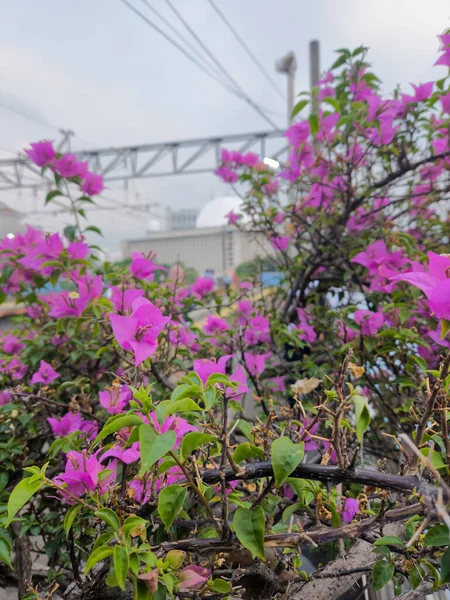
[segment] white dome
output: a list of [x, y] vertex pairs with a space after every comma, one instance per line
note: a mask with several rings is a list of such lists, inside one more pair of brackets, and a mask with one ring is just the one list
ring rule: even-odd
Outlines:
[[[241, 213], [240, 207], [242, 203], [241, 197], [235, 196], [224, 196], [215, 198], [206, 204], [201, 210], [196, 221], [196, 227], [200, 228], [205, 227], [217, 227], [229, 224], [226, 216], [231, 210], [238, 214]], [[245, 215], [243, 215], [243, 220], [246, 220]]]

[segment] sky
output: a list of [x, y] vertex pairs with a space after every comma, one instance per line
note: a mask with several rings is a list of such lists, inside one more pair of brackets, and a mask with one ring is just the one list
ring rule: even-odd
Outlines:
[[[9, 158], [32, 141], [59, 138], [58, 128], [74, 130], [73, 147], [78, 150], [102, 147], [150, 143], [270, 129], [270, 125], [245, 102], [230, 93], [206, 75], [119, 0], [0, 0], [2, 18], [0, 22], [0, 158]], [[364, 45], [370, 48], [369, 59], [387, 94], [399, 83], [406, 92], [410, 82], [424, 82], [445, 75], [444, 67], [433, 67], [439, 46], [437, 35], [450, 26], [450, 6], [448, 0], [378, 0], [374, 3], [353, 0], [215, 0], [217, 5], [285, 93], [286, 77], [275, 72], [274, 61], [292, 50], [297, 56], [296, 93], [309, 89], [308, 44], [313, 38], [320, 41], [321, 72], [333, 63], [335, 48]], [[170, 0], [190, 26], [253, 100], [266, 108], [270, 117], [281, 128], [287, 123], [286, 104], [257, 69], [207, 0]], [[161, 214], [166, 208], [200, 208], [214, 197], [231, 193], [212, 173], [161, 178], [110, 183], [107, 195], [122, 203], [157, 203], [156, 213]], [[90, 220], [105, 231], [104, 245], [112, 252], [119, 250], [121, 240], [144, 236], [150, 217], [139, 210], [113, 210], [91, 213]], [[34, 194], [28, 190], [0, 191], [0, 201], [26, 214], [43, 206], [43, 193]], [[186, 37], [190, 35], [172, 11], [166, 0], [146, 0]], [[68, 216], [28, 215], [27, 221], [41, 227], [55, 229], [68, 220]], [[163, 29], [168, 30], [141, 0], [127, 0]]]

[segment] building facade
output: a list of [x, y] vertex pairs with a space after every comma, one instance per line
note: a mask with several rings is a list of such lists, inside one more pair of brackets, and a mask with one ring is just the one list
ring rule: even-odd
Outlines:
[[141, 252], [146, 253], [152, 251], [157, 253], [157, 263], [172, 264], [179, 261], [201, 273], [208, 269], [213, 269], [217, 276], [222, 276], [226, 273], [234, 271], [240, 263], [253, 259], [257, 256], [264, 256], [271, 253], [271, 247], [262, 235], [239, 231], [235, 227], [225, 226], [218, 227], [205, 227], [184, 231], [162, 232], [153, 232], [148, 238], [125, 241], [123, 245], [123, 258], [131, 257], [131, 252]]

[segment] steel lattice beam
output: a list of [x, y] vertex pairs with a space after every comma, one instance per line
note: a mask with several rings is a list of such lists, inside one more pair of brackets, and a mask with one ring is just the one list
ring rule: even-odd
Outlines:
[[[279, 160], [285, 155], [288, 147], [281, 129], [267, 132], [240, 134], [171, 142], [82, 151], [76, 153], [80, 160], [88, 160], [91, 170], [104, 176], [106, 181], [134, 179], [210, 172], [219, 166], [221, 149], [232, 146], [241, 152], [252, 151], [257, 153], [263, 158], [267, 156]], [[25, 157], [0, 160], [0, 190], [27, 188], [48, 187], [52, 180], [50, 172], [42, 177], [38, 169]]]

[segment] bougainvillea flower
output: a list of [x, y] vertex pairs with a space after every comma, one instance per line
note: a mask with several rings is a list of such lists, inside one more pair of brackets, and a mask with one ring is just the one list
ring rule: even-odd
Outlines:
[[53, 162], [54, 166], [57, 173], [63, 177], [68, 178], [76, 176], [83, 177], [86, 175], [88, 167], [88, 162], [79, 162], [76, 156], [77, 155], [68, 153], [64, 155], [59, 159]]
[[289, 246], [291, 238], [290, 236], [284, 236], [282, 237], [272, 237], [270, 241], [274, 249], [283, 252], [285, 252]]
[[286, 384], [285, 386], [286, 375], [282, 375], [284, 376], [277, 376], [267, 380], [270, 386], [273, 391], [278, 392], [276, 391], [282, 392], [286, 391]]
[[190, 329], [182, 327], [177, 327], [176, 329], [172, 329], [169, 333], [169, 339], [172, 344], [177, 345], [183, 345], [193, 351], [197, 351], [200, 349], [200, 345], [196, 342], [197, 338], [195, 334]]
[[208, 335], [218, 335], [225, 331], [230, 329], [230, 328], [225, 319], [213, 315], [209, 315], [207, 321], [204, 326], [204, 332]]
[[67, 250], [72, 259], [83, 259], [87, 256], [89, 252], [89, 247], [87, 243], [81, 242], [74, 242], [68, 246]]
[[50, 294], [45, 298], [51, 309], [48, 315], [56, 318], [75, 317], [80, 317], [89, 304], [89, 297], [81, 295], [79, 292], [73, 292], [63, 291], [59, 293]]
[[112, 472], [100, 479], [99, 474], [106, 469], [97, 458], [97, 454], [89, 455], [85, 449], [83, 452], [70, 451], [67, 455], [67, 459], [65, 467], [65, 472], [53, 479], [53, 482], [59, 485], [67, 485], [58, 491], [66, 498], [70, 504], [73, 500], [69, 495], [79, 498], [87, 492], [92, 492], [97, 490], [101, 496], [107, 491], [108, 487], [116, 479], [116, 460], [110, 463], [105, 467]]
[[197, 278], [192, 286], [191, 290], [194, 295], [201, 299], [206, 295], [210, 293], [214, 290], [214, 280], [208, 277], [202, 278]]
[[105, 452], [102, 456], [100, 460], [102, 462], [108, 458], [116, 458], [120, 460], [126, 464], [130, 464], [140, 459], [140, 442], [133, 442], [129, 448], [123, 448], [120, 444], [116, 444], [111, 448]]
[[428, 299], [431, 310], [438, 319], [443, 319], [450, 320], [450, 257], [428, 252], [429, 264], [429, 268], [428, 272], [413, 271], [399, 274], [391, 278], [392, 281], [404, 281], [420, 289], [424, 292]]
[[376, 335], [378, 331], [382, 326], [384, 322], [384, 317], [382, 311], [374, 312], [362, 309], [355, 311], [353, 317], [356, 323], [361, 326], [361, 331], [363, 335], [370, 336]]
[[226, 165], [222, 165], [222, 166], [215, 170], [214, 173], [217, 176], [227, 183], [235, 183], [238, 179], [238, 174], [231, 169], [227, 166]]
[[18, 338], [11, 334], [7, 334], [0, 342], [0, 346], [6, 354], [10, 354], [12, 355], [17, 354], [25, 347]]
[[197, 431], [197, 428], [181, 417], [173, 416], [166, 417], [162, 424], [159, 424], [155, 412], [150, 413], [150, 414], [157, 433], [163, 434], [169, 431], [174, 431], [176, 434], [176, 440], [174, 446], [175, 449], [180, 445], [183, 438], [186, 434], [193, 431]]
[[359, 504], [357, 500], [353, 498], [346, 498], [344, 506], [342, 512], [342, 518], [344, 522], [351, 522], [356, 514], [359, 513]]
[[168, 317], [164, 317], [160, 310], [148, 300], [144, 298], [137, 298], [132, 305], [132, 316], [125, 316], [110, 314], [110, 320], [115, 338], [119, 345], [125, 350], [133, 352], [135, 357], [135, 365], [137, 366], [154, 354], [157, 348], [157, 340], [158, 336], [170, 319]]
[[106, 390], [99, 392], [99, 396], [100, 404], [111, 414], [117, 414], [123, 411], [124, 408], [132, 398], [132, 394], [128, 387], [124, 385], [114, 385]]
[[81, 186], [81, 191], [90, 196], [97, 195], [102, 192], [104, 188], [103, 177], [99, 175], [87, 171], [83, 176], [85, 180]]
[[402, 94], [402, 100], [405, 104], [408, 103], [417, 103], [429, 99], [432, 94], [434, 82], [429, 82], [424, 84], [419, 85], [411, 84], [414, 90], [414, 95], [412, 96], [406, 94]]
[[25, 255], [17, 261], [20, 264], [28, 269], [39, 270], [45, 275], [50, 275], [54, 268], [55, 267], [47, 267], [41, 268], [41, 265], [48, 260], [53, 260], [58, 258], [64, 248], [63, 243], [58, 233], [46, 236], [44, 239], [38, 241], [35, 247], [29, 248]]
[[178, 576], [180, 581], [179, 586], [180, 589], [198, 589], [202, 588], [212, 573], [209, 569], [195, 565], [191, 565], [186, 567], [179, 571]]
[[2, 406], [11, 402], [12, 400], [12, 395], [11, 391], [7, 390], [0, 390], [0, 406]]
[[254, 376], [258, 376], [264, 372], [266, 365], [266, 360], [270, 357], [270, 353], [255, 355], [251, 353], [245, 352], [244, 355], [244, 360], [249, 372]]
[[165, 267], [156, 266], [150, 258], [146, 257], [143, 253], [133, 252], [132, 255], [132, 260], [130, 268], [131, 273], [138, 279], [153, 279], [155, 270], [160, 270], [167, 271]]
[[56, 371], [50, 364], [43, 360], [41, 360], [39, 370], [32, 375], [31, 384], [41, 383], [45, 385], [48, 385], [60, 376]]
[[225, 218], [227, 218], [229, 226], [230, 225], [235, 225], [242, 216], [241, 214], [234, 213], [234, 211], [231, 211], [225, 215]]
[[87, 434], [88, 438], [92, 440], [95, 438], [98, 432], [98, 424], [94, 421], [87, 420], [83, 419], [80, 413], [73, 413], [70, 411], [61, 418], [54, 417], [56, 418], [49, 417], [47, 419], [52, 429], [53, 434], [57, 437], [64, 437], [76, 431], [80, 431]]
[[205, 384], [211, 374], [216, 373], [225, 374], [226, 368], [226, 364], [233, 355], [226, 355], [221, 357], [218, 361], [207, 359], [198, 359], [194, 360], [194, 370], [201, 379], [204, 384]]
[[36, 143], [31, 143], [31, 149], [24, 149], [25, 153], [31, 161], [35, 163], [37, 166], [42, 167], [50, 163], [55, 159], [56, 153], [53, 147], [53, 143], [49, 141], [41, 141]]
[[142, 297], [145, 293], [143, 289], [129, 288], [122, 288], [111, 286], [112, 293], [110, 299], [110, 300], [114, 307], [118, 312], [127, 312], [131, 307], [133, 302], [138, 298]]
[[244, 369], [239, 363], [236, 368], [230, 377], [230, 381], [238, 384], [236, 390], [231, 388], [227, 388], [227, 394], [235, 399], [250, 391], [247, 381], [247, 377]]
[[1, 367], [1, 370], [9, 374], [12, 379], [17, 379], [19, 380], [23, 378], [29, 367], [16, 358], [11, 359], [6, 365]]

